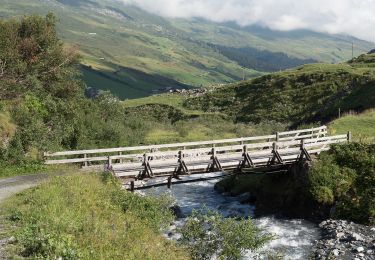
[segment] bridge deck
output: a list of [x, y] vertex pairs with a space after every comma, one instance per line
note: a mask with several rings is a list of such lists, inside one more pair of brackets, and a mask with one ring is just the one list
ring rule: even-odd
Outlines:
[[182, 175], [189, 175], [195, 173], [215, 172], [226, 170], [241, 170], [248, 168], [271, 167], [275, 165], [285, 165], [295, 163], [303, 158], [310, 159], [310, 154], [318, 154], [329, 149], [332, 144], [347, 142], [351, 137], [350, 132], [346, 135], [327, 136], [327, 126], [322, 127], [277, 133], [272, 135], [208, 141], [143, 146], [73, 151], [67, 151], [51, 153], [45, 153], [46, 164], [82, 164], [87, 167], [104, 165], [105, 169], [112, 171], [115, 176], [122, 178], [144, 179], [165, 176], [170, 176], [177, 179]]

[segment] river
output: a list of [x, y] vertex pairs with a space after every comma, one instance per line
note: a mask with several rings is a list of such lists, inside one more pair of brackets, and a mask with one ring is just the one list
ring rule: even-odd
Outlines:
[[[153, 188], [149, 190], [143, 191], [146, 195], [159, 195], [167, 192], [171, 194], [181, 209], [183, 215], [187, 216], [191, 213], [193, 209], [199, 209], [204, 207], [218, 211], [225, 216], [246, 217], [254, 217], [254, 206], [241, 203], [241, 196], [237, 197], [233, 197], [220, 194], [214, 190], [214, 186], [219, 180], [214, 180], [174, 185], [170, 190], [166, 187], [161, 187]], [[308, 221], [299, 219], [281, 219], [270, 216], [254, 218], [255, 224], [277, 237], [265, 246], [262, 250], [272, 255], [281, 254], [284, 259], [309, 259], [313, 245], [320, 236], [320, 232], [317, 225]], [[170, 239], [177, 239], [179, 235], [168, 232]], [[254, 259], [254, 255], [250, 253], [245, 255], [244, 259]], [[177, 226], [184, 224], [184, 219], [178, 219], [175, 224]], [[211, 174], [206, 174], [205, 177], [213, 176]]]

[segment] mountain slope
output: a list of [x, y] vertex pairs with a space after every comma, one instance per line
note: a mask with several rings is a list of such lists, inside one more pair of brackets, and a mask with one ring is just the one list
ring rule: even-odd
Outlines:
[[[52, 10], [60, 20], [59, 32], [62, 39], [81, 50], [85, 67], [83, 71], [86, 82], [93, 87], [111, 90], [122, 98], [132, 98], [146, 96], [156, 92], [162, 92], [172, 87], [177, 88], [235, 82], [245, 77], [250, 78], [261, 75], [260, 71], [275, 71], [314, 61], [336, 62], [348, 58], [351, 54], [351, 42], [355, 41], [356, 53], [367, 51], [375, 46], [369, 43], [352, 38], [348, 39], [341, 36], [332, 36], [307, 31], [277, 32], [258, 27], [242, 28], [232, 24], [219, 24], [197, 19], [186, 20], [180, 19], [165, 19], [132, 6], [126, 6], [117, 1], [109, 0], [3, 0], [0, 9], [0, 17], [20, 16], [27, 13], [44, 14]], [[239, 53], [245, 53], [246, 61], [241, 61]]]
[[287, 123], [292, 126], [305, 123], [321, 121], [325, 122], [337, 116], [340, 108], [343, 113], [350, 110], [361, 111], [375, 107], [375, 54], [369, 54], [360, 56], [346, 63], [338, 64], [317, 64], [305, 65], [295, 69], [263, 76], [256, 79], [218, 88], [215, 90], [200, 97], [192, 98], [184, 102], [188, 109], [201, 109], [208, 112], [220, 112], [232, 116], [236, 121], [245, 122], [254, 122], [275, 121]]

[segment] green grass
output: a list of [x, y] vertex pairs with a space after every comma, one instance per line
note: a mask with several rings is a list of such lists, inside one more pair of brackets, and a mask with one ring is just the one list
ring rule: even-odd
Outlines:
[[183, 103], [186, 98], [185, 96], [177, 94], [161, 94], [159, 95], [155, 95], [143, 98], [133, 99], [123, 101], [122, 104], [126, 107], [135, 107], [150, 104], [163, 104], [171, 106], [178, 108], [183, 109]]
[[44, 165], [40, 162], [29, 162], [25, 161], [15, 165], [3, 164], [0, 163], [0, 179], [9, 178], [17, 176], [27, 175], [42, 174], [40, 173], [48, 174], [52, 174], [57, 172], [59, 173], [64, 172], [62, 173], [77, 171], [79, 166], [71, 165]]
[[331, 134], [344, 134], [348, 132], [346, 131], [351, 131], [353, 135], [353, 139], [357, 141], [375, 142], [375, 110], [370, 110], [364, 112], [360, 114], [345, 114], [342, 118], [335, 120], [329, 124], [329, 130]]
[[[12, 198], [2, 205], [1, 212], [8, 220], [6, 224], [8, 237], [14, 235], [18, 241], [7, 249], [14, 254], [31, 258], [55, 259], [61, 257], [66, 259], [188, 259], [187, 255], [170, 242], [163, 238], [159, 232], [161, 226], [168, 225], [173, 218], [172, 214], [168, 209], [169, 201], [165, 199], [147, 198], [124, 191], [112, 179], [102, 180], [100, 176], [84, 174], [61, 177], [57, 177], [37, 187], [22, 193]], [[8, 228], [15, 225], [13, 229]]]

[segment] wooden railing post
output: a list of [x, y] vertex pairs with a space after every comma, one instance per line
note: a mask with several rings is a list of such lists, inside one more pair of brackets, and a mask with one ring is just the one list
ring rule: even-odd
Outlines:
[[[119, 163], [122, 164], [123, 164], [123, 160], [124, 159], [120, 158]], [[124, 154], [121, 152], [119, 152], [118, 155], [121, 156]]]
[[352, 133], [353, 132], [349, 131], [348, 130], [347, 137], [348, 142], [352, 142]]
[[111, 156], [108, 156], [107, 167], [106, 171], [107, 170], [108, 171], [112, 171], [113, 169], [113, 165]]
[[276, 141], [278, 142], [280, 139], [280, 133], [278, 132], [276, 132]]
[[[88, 163], [85, 159], [84, 166], [84, 167], [88, 167]], [[87, 154], [84, 154], [84, 158], [87, 159]]]

